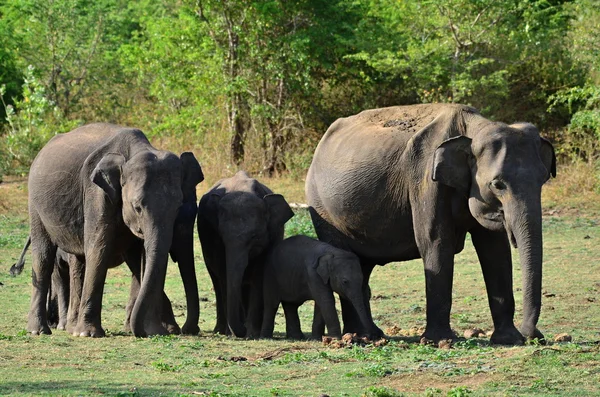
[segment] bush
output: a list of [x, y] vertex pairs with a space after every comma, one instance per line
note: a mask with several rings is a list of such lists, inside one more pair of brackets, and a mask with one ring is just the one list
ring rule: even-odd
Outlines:
[[26, 173], [33, 160], [39, 151], [48, 140], [58, 132], [69, 130], [76, 125], [77, 121], [67, 121], [63, 119], [54, 104], [46, 98], [44, 87], [36, 77], [34, 68], [30, 65], [26, 71], [22, 88], [23, 100], [15, 100], [15, 106], [8, 104], [4, 97], [7, 89], [4, 85], [0, 86], [0, 99], [5, 110], [7, 123], [0, 132], [0, 176], [4, 174], [22, 174]]

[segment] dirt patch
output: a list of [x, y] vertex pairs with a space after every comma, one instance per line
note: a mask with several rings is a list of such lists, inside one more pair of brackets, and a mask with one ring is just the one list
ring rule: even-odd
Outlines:
[[423, 394], [428, 389], [441, 389], [444, 396], [450, 389], [460, 386], [464, 386], [473, 391], [478, 389], [485, 384], [502, 378], [497, 374], [483, 373], [471, 375], [461, 376], [444, 377], [436, 374], [428, 373], [416, 373], [392, 375], [381, 379], [381, 386], [387, 386], [403, 392]]

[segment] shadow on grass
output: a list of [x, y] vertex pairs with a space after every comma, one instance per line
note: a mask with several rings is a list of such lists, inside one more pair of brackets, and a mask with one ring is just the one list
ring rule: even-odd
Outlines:
[[35, 395], [93, 395], [126, 396], [138, 396], [155, 395], [174, 394], [179, 394], [184, 391], [174, 390], [174, 386], [157, 387], [137, 386], [133, 386], [121, 384], [115, 384], [93, 380], [62, 380], [60, 381], [46, 381], [26, 382], [14, 381], [10, 382], [4, 381], [0, 382], [0, 395], [20, 394]]

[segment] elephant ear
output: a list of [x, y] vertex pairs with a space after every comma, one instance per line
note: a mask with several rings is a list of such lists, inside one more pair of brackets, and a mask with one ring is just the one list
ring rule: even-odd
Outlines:
[[184, 195], [184, 201], [196, 201], [195, 190], [196, 186], [204, 180], [204, 176], [201, 167], [193, 153], [189, 152], [183, 152], [180, 157], [182, 164], [182, 191]]
[[91, 181], [104, 190], [112, 204], [117, 204], [121, 198], [121, 179], [122, 167], [126, 161], [123, 155], [116, 153], [107, 153], [95, 167], [90, 177]]
[[294, 216], [294, 213], [285, 199], [282, 195], [278, 194], [267, 194], [263, 198], [268, 208], [269, 212], [269, 231], [273, 233], [284, 226], [286, 222]]
[[321, 278], [324, 284], [328, 284], [330, 277], [331, 265], [333, 258], [333, 254], [326, 254], [318, 258], [316, 265], [316, 269], [317, 273]]
[[433, 164], [432, 179], [454, 188], [467, 195], [470, 189], [471, 172], [469, 160], [472, 155], [471, 146], [471, 139], [464, 136], [457, 136], [444, 141], [436, 150], [434, 154]]
[[549, 173], [552, 177], [556, 177], [556, 159], [554, 150], [553, 146], [549, 141], [545, 139], [540, 137], [541, 143], [540, 152], [540, 156], [545, 166]]

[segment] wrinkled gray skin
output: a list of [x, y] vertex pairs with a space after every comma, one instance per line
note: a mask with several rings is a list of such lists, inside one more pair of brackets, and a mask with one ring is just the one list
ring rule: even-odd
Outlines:
[[140, 130], [108, 124], [90, 124], [65, 134], [57, 135], [42, 149], [32, 164], [29, 177], [29, 207], [31, 244], [33, 259], [33, 289], [27, 330], [33, 334], [50, 333], [47, 321], [46, 300], [56, 253], [59, 248], [79, 259], [85, 258], [85, 272], [77, 322], [73, 330], [74, 335], [100, 337], [105, 335], [100, 319], [103, 290], [107, 269], [116, 266], [126, 260], [134, 275], [138, 274], [141, 286], [131, 313], [131, 329], [135, 336], [143, 336], [168, 333], [161, 323], [160, 315], [168, 254], [174, 237], [175, 219], [185, 197], [203, 178], [199, 164], [190, 152], [182, 154], [181, 159], [172, 153], [153, 148]]
[[[449, 320], [451, 307], [454, 255], [463, 249], [466, 233], [470, 233], [482, 267], [495, 329], [490, 341], [499, 344], [521, 344], [525, 338], [544, 338], [536, 327], [541, 309], [542, 244], [541, 187], [556, 171], [554, 150], [533, 125], [526, 123], [509, 125], [484, 119], [474, 108], [451, 104], [429, 104], [369, 110], [334, 122], [319, 143], [307, 176], [306, 193], [311, 214], [319, 239], [356, 253], [360, 257], [363, 268], [365, 299], [368, 303], [368, 280], [374, 265], [423, 257], [426, 278], [427, 324], [423, 337], [435, 341], [454, 337]], [[514, 304], [510, 242], [518, 247], [523, 277], [523, 319], [519, 332], [514, 325]], [[344, 323], [349, 332], [359, 329], [355, 314], [347, 302], [342, 301]], [[382, 333], [374, 327], [371, 332]]]
[[[223, 334], [233, 333], [237, 337], [258, 336], [262, 319], [262, 267], [264, 263], [263, 255], [271, 245], [283, 239], [284, 225], [294, 214], [282, 195], [276, 194], [243, 171], [239, 171], [233, 177], [221, 180], [214, 185], [200, 200], [198, 211], [198, 230], [205, 262], [215, 290], [217, 307], [217, 323], [213, 331]], [[250, 298], [250, 286], [253, 291]]]
[[[364, 303], [362, 289], [363, 277], [359, 258], [353, 253], [336, 248], [326, 243], [304, 236], [299, 235], [288, 238], [275, 245], [268, 254], [264, 270], [263, 287], [264, 307], [261, 337], [272, 338], [276, 313], [280, 303], [284, 309], [286, 320], [286, 337], [296, 339], [304, 339], [298, 314], [298, 307], [308, 300], [315, 300], [315, 311], [324, 318], [330, 336], [340, 338], [342, 334], [339, 319], [337, 314], [333, 292], [337, 293], [353, 305], [364, 327], [368, 327], [370, 323]], [[313, 323], [312, 338], [320, 340], [324, 332], [321, 321]]]

